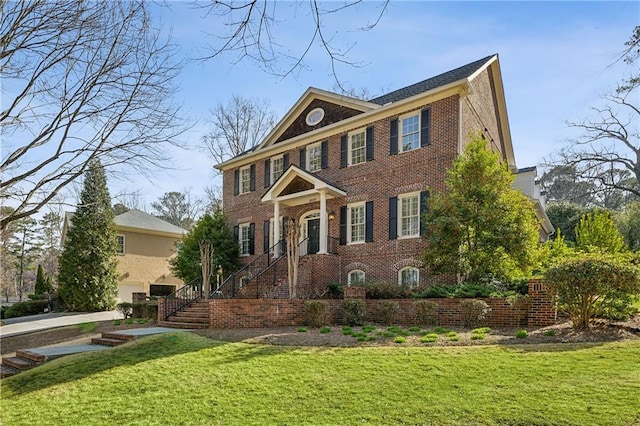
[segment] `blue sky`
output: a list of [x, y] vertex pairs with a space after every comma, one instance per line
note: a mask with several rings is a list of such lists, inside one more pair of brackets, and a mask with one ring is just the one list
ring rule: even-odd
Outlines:
[[[326, 25], [337, 46], [350, 47], [348, 59], [365, 65], [358, 68], [345, 66], [338, 69], [338, 75], [347, 86], [368, 89], [373, 96], [414, 83], [494, 53], [499, 53], [517, 165], [521, 167], [536, 165], [570, 138], [577, 136], [576, 130], [567, 127], [565, 122], [579, 120], [587, 115], [589, 106], [599, 104], [601, 94], [613, 89], [620, 79], [629, 75], [632, 69], [621, 61], [616, 62], [634, 27], [640, 24], [640, 2], [417, 2], [392, 1], [380, 22], [372, 31], [364, 32], [355, 30], [375, 18], [381, 2], [368, 2], [341, 14], [332, 15]], [[174, 151], [175, 169], [157, 173], [152, 178], [131, 176], [126, 181], [110, 180], [111, 193], [115, 194], [124, 189], [140, 191], [143, 201], [148, 205], [166, 192], [190, 189], [194, 195], [200, 195], [205, 186], [222, 184], [212, 169], [213, 164], [197, 146], [208, 129], [207, 116], [217, 103], [225, 103], [234, 95], [267, 99], [280, 119], [310, 85], [332, 91], [335, 86], [327, 58], [316, 45], [307, 59], [307, 67], [284, 79], [263, 72], [252, 62], [234, 63], [235, 55], [223, 55], [210, 61], [188, 63], [180, 77], [179, 101], [184, 105], [184, 114], [196, 124], [183, 138], [189, 149]], [[171, 2], [168, 8], [153, 8], [154, 18], [164, 31], [171, 31], [184, 59], [202, 55], [209, 33], [223, 24], [214, 17], [202, 18], [203, 10], [192, 10], [187, 2]], [[274, 5], [280, 23], [274, 27], [277, 40], [294, 54], [301, 49], [309, 35], [310, 22], [305, 2], [294, 3], [278, 2]]]

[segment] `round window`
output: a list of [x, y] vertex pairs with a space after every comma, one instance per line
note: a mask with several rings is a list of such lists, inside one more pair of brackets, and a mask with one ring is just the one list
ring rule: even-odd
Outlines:
[[308, 113], [306, 117], [306, 124], [310, 126], [313, 126], [318, 124], [324, 117], [325, 111], [321, 108], [315, 108]]

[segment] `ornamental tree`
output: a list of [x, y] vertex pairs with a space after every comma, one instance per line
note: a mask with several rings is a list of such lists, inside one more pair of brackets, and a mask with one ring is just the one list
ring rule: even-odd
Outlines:
[[205, 214], [183, 238], [176, 256], [170, 260], [170, 267], [174, 275], [180, 278], [186, 283], [201, 283], [202, 277], [200, 246], [200, 241], [210, 241], [213, 261], [212, 272], [221, 269], [224, 277], [237, 269], [239, 258], [239, 248], [237, 242], [222, 210], [218, 209], [213, 215]]
[[520, 192], [512, 188], [514, 176], [500, 160], [499, 155], [486, 149], [486, 141], [478, 134], [473, 136], [463, 155], [455, 160], [445, 181], [447, 190], [441, 193], [432, 193], [429, 208], [423, 218], [427, 231], [425, 237], [428, 244], [423, 257], [426, 265], [432, 273], [460, 274], [465, 281], [480, 282], [493, 278], [509, 280], [525, 276], [536, 262], [539, 236], [537, 220], [531, 202]]
[[575, 229], [576, 242], [576, 246], [579, 250], [586, 251], [602, 250], [602, 251], [613, 254], [621, 252], [625, 249], [624, 239], [618, 230], [610, 212], [606, 210], [595, 209], [590, 213], [583, 215]]
[[113, 212], [109, 193], [107, 188], [105, 172], [100, 162], [94, 159], [85, 175], [84, 186], [80, 196], [80, 201], [72, 220], [72, 224], [69, 228], [61, 257], [59, 262], [58, 291], [67, 307], [74, 311], [103, 311], [115, 308], [118, 287], [117, 264], [117, 243]]

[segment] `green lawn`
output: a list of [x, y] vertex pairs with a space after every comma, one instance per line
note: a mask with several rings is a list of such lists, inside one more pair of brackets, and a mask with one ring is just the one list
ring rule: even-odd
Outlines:
[[141, 424], [148, 425], [249, 425], [280, 424], [296, 425], [399, 424], [626, 425], [640, 423], [640, 342], [596, 344], [529, 346], [421, 347], [300, 348], [215, 342], [189, 333], [176, 333], [145, 338], [128, 345], [104, 352], [69, 356], [3, 381], [1, 387], [2, 404], [0, 425], [54, 424], [59, 425]]

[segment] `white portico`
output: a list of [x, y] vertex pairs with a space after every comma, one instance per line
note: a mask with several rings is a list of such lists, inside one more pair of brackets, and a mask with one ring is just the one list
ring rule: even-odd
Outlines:
[[[260, 201], [273, 203], [274, 209], [274, 218], [279, 218], [281, 213], [281, 207], [297, 206], [310, 203], [319, 203], [319, 222], [318, 239], [319, 245], [317, 254], [327, 254], [328, 225], [327, 200], [347, 195], [346, 193], [312, 174], [292, 164], [284, 173], [269, 189]], [[280, 221], [276, 219], [273, 223], [273, 236], [280, 236]], [[276, 247], [274, 255], [279, 256], [279, 247]]]

